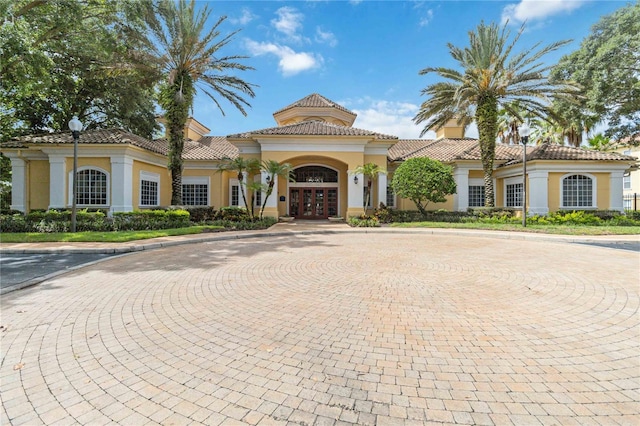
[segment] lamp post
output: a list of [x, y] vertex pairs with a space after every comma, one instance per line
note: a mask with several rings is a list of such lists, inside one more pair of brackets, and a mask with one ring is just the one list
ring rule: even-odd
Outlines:
[[523, 146], [523, 178], [522, 201], [522, 223], [523, 227], [526, 227], [527, 212], [526, 191], [526, 182], [527, 178], [526, 173], [526, 145], [527, 145], [530, 133], [530, 127], [525, 121], [519, 129], [519, 133], [521, 137], [521, 141]]
[[72, 203], [71, 226], [71, 232], [76, 233], [76, 217], [77, 211], [76, 207], [77, 187], [77, 166], [78, 152], [77, 154], [79, 136], [83, 126], [75, 114], [68, 124], [70, 130], [71, 130], [74, 142], [73, 170], [72, 185]]

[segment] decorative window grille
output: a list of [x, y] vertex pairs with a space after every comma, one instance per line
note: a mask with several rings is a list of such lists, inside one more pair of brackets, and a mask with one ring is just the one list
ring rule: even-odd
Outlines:
[[107, 175], [99, 170], [91, 169], [86, 169], [77, 172], [77, 183], [76, 204], [81, 205], [90, 205], [103, 206], [107, 205]]
[[483, 185], [477, 186], [479, 185], [470, 185], [468, 188], [468, 207], [481, 207], [485, 206], [485, 189]]
[[195, 206], [204, 206], [208, 205], [208, 184], [195, 184], [183, 183], [182, 188], [182, 200], [184, 205]]
[[140, 186], [140, 206], [157, 206], [159, 203], [158, 196], [158, 192], [159, 186], [157, 181], [146, 180], [142, 179]]
[[565, 177], [562, 181], [562, 208], [572, 208], [593, 207], [594, 205], [593, 194], [593, 181], [590, 177], [583, 175], [573, 175]]
[[239, 190], [239, 185], [232, 185], [231, 188], [231, 206], [239, 206], [239, 201], [240, 197]]
[[522, 207], [523, 183], [517, 183], [515, 184], [506, 184], [506, 207]]

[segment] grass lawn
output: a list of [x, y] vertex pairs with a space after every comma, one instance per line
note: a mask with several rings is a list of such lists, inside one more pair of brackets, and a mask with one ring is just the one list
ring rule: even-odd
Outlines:
[[409, 222], [405, 223], [394, 223], [390, 224], [391, 227], [410, 228], [443, 228], [466, 229], [491, 230], [524, 232], [554, 234], [573, 235], [590, 235], [594, 236], [601, 235], [640, 235], [640, 226], [614, 226], [606, 225], [600, 226], [578, 225], [551, 225], [527, 224], [527, 228], [523, 228], [521, 224], [471, 223], [454, 223], [432, 222]]
[[138, 231], [98, 232], [55, 233], [0, 233], [0, 242], [5, 243], [56, 242], [111, 242], [116, 243], [147, 239], [160, 237], [184, 235], [223, 230], [224, 228], [220, 226], [192, 226], [190, 227], [160, 230]]

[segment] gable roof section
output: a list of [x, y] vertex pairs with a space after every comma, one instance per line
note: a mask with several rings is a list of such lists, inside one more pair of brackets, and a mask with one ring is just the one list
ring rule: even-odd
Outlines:
[[317, 93], [313, 93], [273, 113], [275, 115], [293, 108], [326, 108], [337, 109], [346, 112], [355, 116], [356, 114], [342, 106]]
[[[389, 150], [389, 161], [403, 161], [411, 158], [426, 157], [445, 162], [451, 162], [459, 160], [481, 161], [481, 156], [477, 139], [464, 138], [460, 139], [445, 139], [434, 140], [401, 140]], [[594, 161], [634, 161], [634, 157], [612, 152], [605, 152], [552, 144], [541, 144], [528, 150], [527, 161], [537, 160]], [[516, 164], [522, 162], [522, 147], [517, 145], [496, 144], [496, 160], [503, 162], [507, 165]]]
[[[121, 129], [102, 129], [98, 130], [87, 130], [82, 132], [78, 141], [79, 144], [102, 144], [106, 145], [119, 144], [129, 144], [156, 153], [166, 155], [167, 148], [155, 142]], [[62, 132], [30, 135], [14, 138], [2, 144], [2, 147], [9, 148], [25, 148], [30, 144], [52, 145], [65, 144], [73, 144], [73, 138], [70, 131]]]
[[396, 136], [382, 134], [371, 131], [329, 123], [321, 121], [306, 121], [288, 125], [257, 130], [238, 134], [228, 135], [227, 138], [232, 139], [246, 139], [263, 135], [290, 136], [368, 136], [376, 139], [393, 140], [397, 140]]
[[[101, 130], [91, 130], [83, 131], [79, 139], [79, 145], [91, 144], [96, 145], [131, 145], [164, 156], [168, 156], [168, 140], [163, 138], [152, 141], [121, 129], [103, 129]], [[183, 155], [184, 160], [217, 160], [225, 158], [234, 158], [238, 153], [237, 149], [222, 137], [213, 137], [209, 136], [197, 141], [189, 139], [185, 140]], [[70, 132], [58, 132], [35, 135], [31, 135], [15, 138], [2, 144], [2, 148], [27, 148], [30, 144], [45, 145], [73, 144], [73, 138]]]

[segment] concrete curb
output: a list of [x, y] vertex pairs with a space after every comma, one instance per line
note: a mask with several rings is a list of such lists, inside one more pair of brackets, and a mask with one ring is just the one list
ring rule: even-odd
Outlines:
[[0, 254], [46, 254], [51, 253], [58, 254], [77, 253], [100, 254], [123, 254], [183, 245], [230, 240], [270, 237], [279, 237], [303, 235], [349, 233], [391, 233], [401, 235], [443, 235], [518, 240], [567, 243], [602, 243], [617, 244], [640, 243], [640, 235], [588, 236], [580, 236], [530, 233], [524, 232], [494, 231], [435, 228], [348, 228], [289, 230], [276, 230], [271, 229], [258, 231], [231, 231], [204, 236], [196, 233], [192, 236], [164, 237], [166, 241], [143, 240], [138, 243], [131, 244], [125, 243], [114, 243], [108, 247], [56, 247], [12, 248], [0, 247]]

